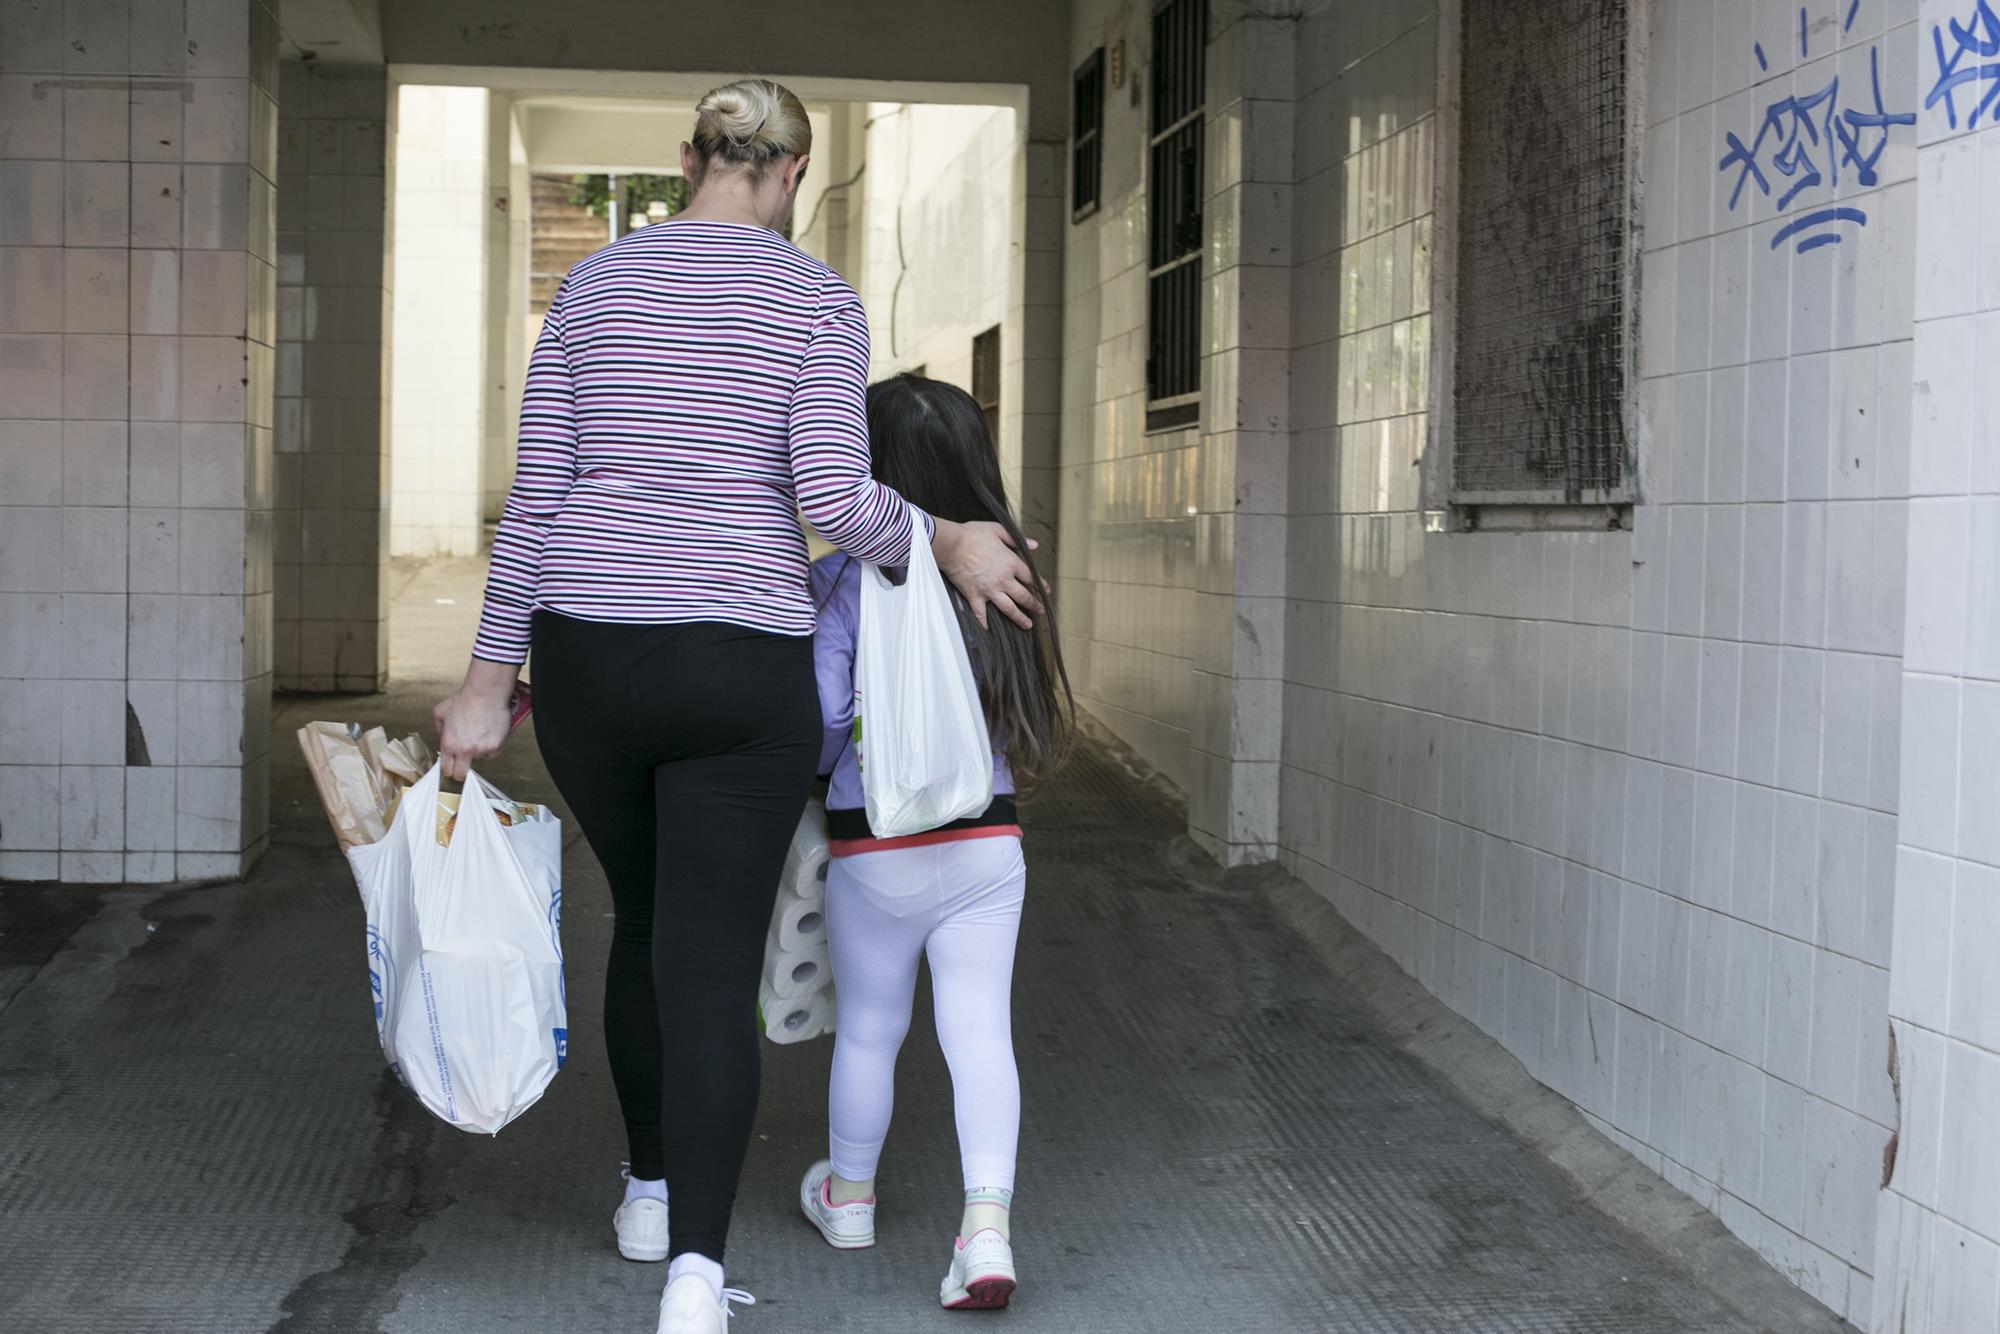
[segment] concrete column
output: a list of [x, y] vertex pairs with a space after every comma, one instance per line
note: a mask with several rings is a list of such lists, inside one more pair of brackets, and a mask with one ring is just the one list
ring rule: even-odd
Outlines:
[[529, 292], [532, 263], [532, 177], [521, 123], [522, 107], [509, 106], [507, 121], [506, 166], [506, 279], [504, 307], [504, 368], [495, 376], [500, 386], [498, 409], [501, 426], [494, 455], [488, 459], [488, 519], [497, 522], [513, 478], [517, 453], [522, 389], [531, 345], [539, 332], [540, 316], [530, 312]]
[[1204, 400], [1196, 493], [1197, 593], [1189, 818], [1192, 835], [1227, 865], [1276, 857], [1284, 661], [1286, 513], [1289, 437], [1290, 262], [1294, 20], [1235, 12], [1210, 39], [1207, 97], [1209, 109]]
[[238, 876], [265, 847], [272, 650], [271, 408], [275, 353], [276, 22], [266, 5], [246, 0], [185, 8], [99, 3], [8, 7], [0, 35], [0, 516], [0, 878], [90, 882], [198, 880]]
[[509, 399], [518, 401], [520, 385], [508, 379], [510, 345], [518, 328], [513, 311], [525, 308], [525, 291], [516, 292], [514, 257], [513, 98], [495, 91], [488, 96], [488, 115], [486, 227], [484, 430], [481, 464], [482, 490], [480, 517], [483, 524], [497, 521], [513, 474], [514, 444]]
[[1063, 256], [1068, 207], [1066, 195], [1067, 141], [1042, 142], [1026, 139], [1027, 117], [1020, 118], [1024, 139], [1015, 162], [1014, 208], [1019, 236], [1011, 267], [1008, 328], [1019, 333], [1003, 345], [1003, 438], [1020, 443], [1010, 481], [1017, 484], [1016, 504], [1026, 534], [1043, 545], [1039, 566], [1052, 579], [1058, 566], [1054, 547], [1060, 516], [1060, 432], [1062, 408]]
[[475, 556], [481, 549], [486, 395], [486, 329], [489, 131], [488, 92], [480, 88], [402, 86], [392, 102], [391, 208], [392, 264], [390, 463], [391, 467], [391, 552], [398, 556]]
[[2000, 1150], [1995, 1149], [1993, 1109], [2000, 1101], [2000, 998], [1992, 963], [2000, 938], [2000, 827], [1992, 817], [2000, 791], [2000, 451], [1986, 395], [2000, 301], [1983, 213], [2000, 182], [2000, 123], [1981, 111], [1990, 83], [1954, 79], [1981, 66], [1980, 30], [1972, 7], [1926, 6], [1914, 47], [1920, 111], [1915, 236], [1907, 244], [1915, 262], [1914, 408], [1909, 423], [1909, 512], [1896, 868], [1888, 1001], [1897, 1132], [1884, 1190], [1878, 1198], [1871, 1329], [1911, 1334], [1995, 1328], [2000, 1322]]
[[285, 62], [281, 74], [278, 216], [279, 227], [276, 503], [276, 683], [278, 690], [375, 692], [387, 676], [386, 527], [383, 358], [386, 78], [382, 69]]

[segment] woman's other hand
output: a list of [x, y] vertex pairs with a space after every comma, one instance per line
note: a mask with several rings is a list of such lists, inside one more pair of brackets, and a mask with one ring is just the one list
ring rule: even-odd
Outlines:
[[958, 523], [937, 518], [932, 549], [941, 571], [959, 592], [981, 626], [986, 627], [988, 603], [1022, 628], [1033, 628], [1032, 614], [1042, 609], [1041, 600], [1033, 586], [1033, 575], [1014, 548], [1005, 528], [993, 522]]
[[516, 665], [474, 660], [459, 691], [437, 705], [433, 713], [439, 736], [439, 752], [445, 778], [462, 782], [473, 764], [500, 752], [511, 730], [511, 701], [520, 669]]

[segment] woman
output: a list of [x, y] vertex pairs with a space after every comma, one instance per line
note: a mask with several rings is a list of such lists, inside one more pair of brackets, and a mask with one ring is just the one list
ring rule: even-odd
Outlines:
[[779, 236], [809, 162], [810, 127], [799, 99], [777, 84], [753, 79], [707, 94], [681, 163], [696, 195], [677, 218], [634, 232], [575, 266], [551, 304], [526, 377], [516, 481], [496, 537], [481, 626], [464, 685], [436, 710], [446, 774], [455, 777], [502, 746], [518, 671], [533, 648], [537, 733], [550, 774], [605, 869], [617, 918], [606, 985], [605, 1038], [631, 1146], [626, 1202], [614, 1216], [621, 1250], [631, 1259], [671, 1259], [658, 1328], [661, 1334], [721, 1334], [737, 1292], [722, 1285], [726, 1231], [758, 1097], [759, 1049], [753, 1011], [763, 943], [786, 848], [815, 774], [821, 731], [810, 636], [815, 622], [799, 511], [833, 545], [861, 560], [896, 567], [927, 530], [940, 567], [984, 618], [987, 603], [1024, 626], [1038, 606], [1030, 573], [998, 526], [929, 520], [871, 477], [863, 396], [869, 356], [866, 317], [849, 286]]

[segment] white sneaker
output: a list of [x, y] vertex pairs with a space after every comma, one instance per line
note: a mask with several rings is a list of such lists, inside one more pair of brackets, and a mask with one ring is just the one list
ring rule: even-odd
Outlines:
[[669, 1209], [667, 1203], [650, 1197], [643, 1197], [625, 1202], [613, 1213], [619, 1253], [628, 1260], [643, 1262], [658, 1262], [666, 1259], [669, 1251]]
[[829, 1245], [842, 1250], [866, 1249], [875, 1245], [875, 1203], [873, 1199], [836, 1205], [831, 1202], [830, 1183], [833, 1175], [830, 1160], [821, 1160], [810, 1168], [803, 1179], [800, 1190], [801, 1208], [808, 1221], [812, 1222]]
[[996, 1230], [988, 1228], [957, 1241], [951, 1268], [941, 1286], [941, 1303], [946, 1309], [959, 1310], [1001, 1309], [1007, 1307], [1018, 1282], [1010, 1242]]
[[[629, 1261], [656, 1262], [667, 1259], [669, 1248], [669, 1211], [667, 1202], [649, 1196], [626, 1200], [615, 1212], [613, 1220], [620, 1254]], [[629, 1167], [621, 1171], [621, 1178], [628, 1181], [632, 1179]]]
[[665, 1289], [661, 1300], [657, 1334], [725, 1334], [728, 1321], [732, 1318], [731, 1304], [754, 1305], [757, 1299], [740, 1289], [724, 1288], [719, 1299], [706, 1278], [697, 1273], [687, 1273], [669, 1283]]

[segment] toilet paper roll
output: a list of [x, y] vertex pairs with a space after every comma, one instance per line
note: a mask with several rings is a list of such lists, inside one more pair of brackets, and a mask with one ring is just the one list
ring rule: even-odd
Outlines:
[[806, 1041], [832, 1031], [835, 1015], [834, 1001], [830, 992], [822, 991], [805, 998], [787, 998], [776, 995], [767, 988], [759, 995], [766, 1036], [775, 1043], [785, 1044]]
[[822, 900], [781, 896], [774, 910], [770, 939], [780, 953], [795, 953], [826, 942], [827, 926]]
[[809, 850], [802, 856], [788, 856], [780, 881], [781, 894], [808, 900], [823, 899], [830, 858], [823, 847], [815, 852]]
[[832, 982], [826, 946], [821, 942], [796, 951], [767, 950], [762, 982], [774, 995], [790, 1000], [795, 1000], [826, 989]]
[[823, 895], [829, 857], [823, 806], [816, 802], [809, 802], [794, 833], [781, 874], [781, 890], [800, 898], [811, 898]]

